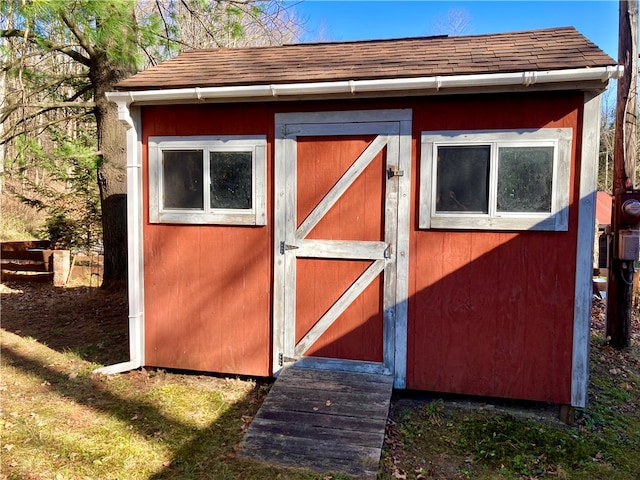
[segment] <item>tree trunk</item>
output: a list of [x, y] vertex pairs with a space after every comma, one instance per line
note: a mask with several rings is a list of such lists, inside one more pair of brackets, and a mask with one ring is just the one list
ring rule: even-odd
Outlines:
[[114, 64], [105, 53], [99, 53], [92, 57], [90, 75], [94, 86], [98, 149], [101, 153], [102, 161], [98, 169], [98, 182], [101, 199], [104, 258], [103, 288], [118, 288], [126, 286], [127, 274], [127, 238], [126, 165], [126, 129], [118, 120], [117, 107], [106, 99], [105, 92], [111, 91], [116, 83], [129, 77], [135, 73], [133, 69]]

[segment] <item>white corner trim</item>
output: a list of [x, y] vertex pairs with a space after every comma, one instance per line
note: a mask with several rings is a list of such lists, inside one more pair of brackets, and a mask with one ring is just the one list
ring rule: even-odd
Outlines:
[[601, 108], [601, 95], [586, 92], [584, 98], [580, 183], [580, 196], [578, 218], [574, 313], [572, 357], [571, 394], [571, 406], [584, 408], [587, 403], [587, 393], [589, 377], [590, 324], [591, 320], [593, 268], [593, 251], [594, 241], [598, 159], [600, 114]]
[[602, 85], [601, 90], [609, 79], [618, 79], [622, 74], [623, 68], [620, 64], [602, 67], [520, 72], [402, 78], [295, 83], [263, 85], [249, 85], [210, 87], [196, 87], [173, 89], [112, 92], [107, 93], [107, 98], [116, 103], [123, 112], [123, 121], [126, 109], [131, 103], [148, 104], [182, 101], [182, 102], [223, 101], [247, 99], [254, 100], [272, 100], [292, 98], [303, 96], [324, 96], [341, 95], [354, 96], [360, 94], [381, 94], [385, 92], [422, 92], [427, 91], [438, 92], [449, 89], [501, 87], [509, 90], [517, 86], [527, 88], [536, 85], [562, 84], [563, 89], [581, 88], [578, 82], [596, 82]]

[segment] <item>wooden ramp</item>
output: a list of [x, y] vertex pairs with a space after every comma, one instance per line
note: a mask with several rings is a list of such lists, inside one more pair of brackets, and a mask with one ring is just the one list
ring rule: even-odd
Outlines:
[[310, 369], [294, 365], [283, 370], [271, 389], [263, 404], [246, 432], [240, 451], [240, 455], [271, 464], [303, 468], [322, 473], [344, 473], [361, 479], [375, 479], [380, 459], [393, 384], [393, 377], [387, 375]]

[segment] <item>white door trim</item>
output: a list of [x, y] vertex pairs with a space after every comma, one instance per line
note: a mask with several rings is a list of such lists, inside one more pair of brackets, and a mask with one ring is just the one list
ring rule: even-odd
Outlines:
[[[275, 114], [274, 257], [273, 348], [273, 374], [277, 375], [285, 359], [298, 356], [305, 348], [292, 349], [295, 324], [289, 324], [295, 313], [295, 301], [285, 301], [289, 284], [295, 281], [295, 254], [287, 255], [291, 248], [319, 251], [312, 240], [304, 238], [321, 218], [321, 213], [331, 207], [380, 149], [386, 143], [388, 159], [398, 158], [397, 170], [402, 174], [393, 182], [388, 182], [387, 189], [398, 189], [387, 197], [387, 212], [395, 210], [391, 216], [397, 224], [385, 230], [393, 233], [394, 238], [385, 238], [384, 242], [364, 242], [358, 254], [374, 261], [370, 269], [377, 270], [384, 266], [387, 244], [396, 245], [392, 252], [396, 267], [385, 271], [385, 287], [394, 286], [384, 290], [384, 357], [382, 370], [394, 375], [395, 388], [404, 388], [406, 379], [408, 263], [411, 160], [411, 109], [401, 110], [382, 110]], [[342, 178], [302, 225], [293, 231], [286, 228], [288, 222], [295, 224], [295, 189], [286, 188], [287, 182], [294, 182], [296, 178], [296, 147], [297, 134], [308, 136], [364, 134], [369, 133], [379, 135], [350, 169], [349, 175]], [[332, 359], [326, 363], [334, 368], [346, 368], [357, 362]], [[338, 255], [344, 247], [339, 240], [324, 246]], [[301, 340], [307, 344], [328, 322], [324, 322], [311, 337]], [[349, 288], [340, 299], [349, 296]], [[377, 368], [359, 365], [363, 369]], [[312, 359], [303, 359], [307, 362], [313, 363]]]

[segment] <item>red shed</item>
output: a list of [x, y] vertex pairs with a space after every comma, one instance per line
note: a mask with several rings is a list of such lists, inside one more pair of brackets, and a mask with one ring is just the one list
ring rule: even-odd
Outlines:
[[258, 376], [276, 376], [284, 364], [297, 361], [318, 367], [392, 374], [396, 388], [526, 399], [584, 406], [586, 399], [600, 97], [609, 79], [620, 76], [617, 63], [572, 27], [487, 35], [419, 38], [190, 51], [120, 83], [109, 98], [118, 104], [120, 118], [128, 127], [128, 208], [131, 361], [103, 368], [108, 373], [146, 366]]

